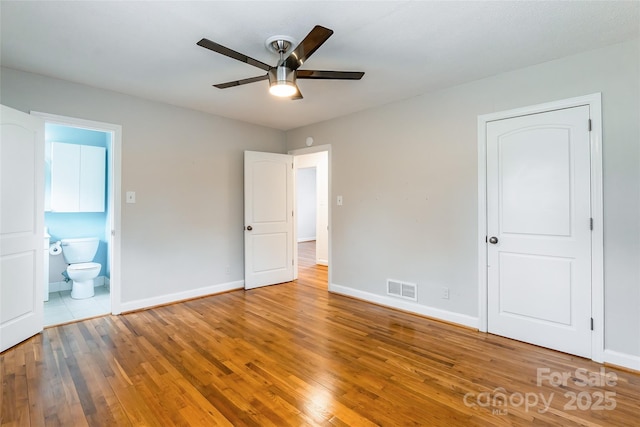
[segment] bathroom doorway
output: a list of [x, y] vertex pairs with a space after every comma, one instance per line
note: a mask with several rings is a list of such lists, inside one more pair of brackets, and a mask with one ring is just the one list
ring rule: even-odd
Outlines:
[[[45, 249], [44, 323], [45, 327], [113, 313], [119, 314], [119, 243], [116, 238], [120, 216], [119, 189], [120, 176], [119, 151], [121, 136], [121, 126], [40, 113], [31, 113], [45, 119], [45, 240], [49, 239], [49, 250]], [[93, 259], [84, 261], [99, 264], [99, 271], [93, 280], [94, 295], [82, 298], [71, 298], [73, 283], [67, 272], [68, 265], [64, 255], [64, 239], [73, 239], [98, 238], [99, 244]]]

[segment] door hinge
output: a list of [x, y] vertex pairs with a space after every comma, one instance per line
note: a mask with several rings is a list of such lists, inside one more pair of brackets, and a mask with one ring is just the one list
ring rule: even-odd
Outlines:
[[594, 319], [592, 318], [590, 318], [590, 328], [593, 332], [594, 328]]
[[588, 131], [591, 132], [592, 130], [592, 121], [590, 118], [588, 121]]
[[594, 228], [593, 222], [593, 218], [590, 218], [590, 230], [593, 230]]
[[294, 211], [292, 209], [292, 218], [294, 215]]
[[292, 267], [294, 264], [294, 260], [292, 258]]

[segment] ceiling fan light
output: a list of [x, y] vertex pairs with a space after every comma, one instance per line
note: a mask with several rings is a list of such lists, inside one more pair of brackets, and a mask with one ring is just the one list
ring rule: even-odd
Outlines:
[[296, 87], [287, 82], [278, 82], [275, 84], [271, 85], [269, 91], [272, 95], [280, 97], [289, 97], [294, 95], [297, 91]]
[[280, 97], [290, 97], [296, 94], [298, 90], [295, 83], [295, 72], [287, 67], [281, 65], [269, 71], [269, 82], [270, 86], [269, 91], [272, 95]]

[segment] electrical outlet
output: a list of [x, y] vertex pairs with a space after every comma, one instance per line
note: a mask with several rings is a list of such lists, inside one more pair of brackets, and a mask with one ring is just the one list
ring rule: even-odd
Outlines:
[[449, 299], [450, 295], [449, 294], [449, 288], [447, 287], [442, 287], [441, 292], [441, 298], [444, 299]]

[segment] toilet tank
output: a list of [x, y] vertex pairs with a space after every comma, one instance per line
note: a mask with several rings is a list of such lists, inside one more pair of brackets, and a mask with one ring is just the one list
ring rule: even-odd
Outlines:
[[67, 263], [71, 264], [87, 262], [92, 262], [97, 252], [99, 244], [99, 238], [75, 238], [73, 239], [61, 239], [62, 252]]

